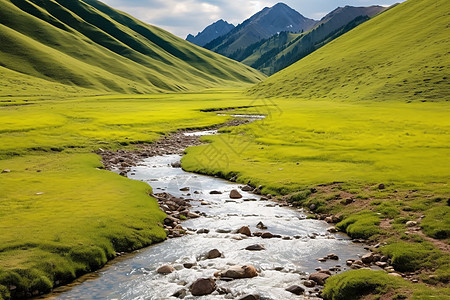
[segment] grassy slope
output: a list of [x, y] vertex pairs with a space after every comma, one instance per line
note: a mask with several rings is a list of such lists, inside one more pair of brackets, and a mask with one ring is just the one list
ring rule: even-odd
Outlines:
[[211, 93], [193, 94], [176, 94], [141, 96], [108, 96], [61, 100], [48, 100], [29, 105], [0, 107], [0, 170], [10, 169], [11, 173], [0, 173], [0, 299], [10, 293], [1, 290], [13, 286], [17, 287], [11, 294], [16, 297], [37, 291], [42, 292], [48, 291], [53, 285], [66, 283], [85, 272], [94, 270], [102, 265], [118, 251], [129, 251], [165, 239], [165, 234], [159, 224], [164, 218], [155, 201], [146, 194], [151, 190], [148, 185], [129, 180], [113, 173], [97, 169], [101, 164], [98, 156], [90, 152], [99, 148], [114, 149], [138, 142], [152, 142], [167, 132], [186, 127], [202, 127], [223, 122], [229, 118], [212, 113], [203, 113], [200, 109], [247, 105], [252, 102], [238, 93], [216, 91]]
[[252, 94], [266, 97], [271, 96], [313, 98], [327, 97], [333, 99], [366, 100], [430, 100], [435, 101], [448, 100], [450, 89], [448, 74], [449, 55], [447, 50], [449, 41], [448, 14], [450, 3], [444, 0], [409, 0], [365, 23], [284, 70], [248, 90]]
[[[0, 65], [5, 68], [34, 77], [37, 81], [32, 81], [30, 77], [24, 76], [29, 83], [31, 90], [29, 94], [38, 91], [42, 79], [66, 85], [69, 92], [75, 86], [103, 92], [138, 93], [164, 91], [175, 91], [225, 85], [236, 86], [256, 82], [263, 77], [260, 73], [248, 67], [184, 41], [158, 28], [146, 24], [93, 0], [85, 1], [74, 0], [64, 1], [15, 0], [11, 1], [2, 0], [0, 15], [0, 38], [2, 42], [0, 49]], [[21, 90], [17, 95], [25, 93]], [[6, 72], [3, 68], [1, 74]]]

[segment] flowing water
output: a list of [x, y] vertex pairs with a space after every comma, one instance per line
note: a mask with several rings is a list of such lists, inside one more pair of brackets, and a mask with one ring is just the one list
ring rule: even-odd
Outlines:
[[[146, 182], [152, 186], [154, 193], [167, 192], [175, 196], [191, 199], [191, 210], [206, 214], [202, 217], [185, 221], [182, 226], [189, 229], [189, 234], [149, 247], [116, 262], [99, 272], [94, 280], [88, 280], [75, 286], [68, 291], [51, 297], [57, 299], [177, 299], [170, 296], [181, 289], [188, 290], [189, 284], [201, 277], [212, 277], [216, 271], [224, 270], [231, 265], [239, 265], [252, 264], [259, 270], [259, 276], [249, 279], [239, 279], [228, 282], [217, 280], [218, 286], [229, 290], [227, 295], [220, 295], [216, 292], [211, 295], [200, 297], [194, 297], [188, 292], [184, 299], [237, 299], [246, 294], [258, 294], [264, 299], [306, 299], [315, 293], [313, 289], [308, 289], [305, 296], [297, 296], [284, 290], [290, 286], [297, 285], [318, 267], [325, 269], [339, 265], [344, 271], [346, 259], [356, 258], [368, 252], [359, 244], [352, 243], [348, 237], [342, 234], [331, 234], [327, 232], [328, 224], [322, 221], [306, 219], [306, 215], [297, 209], [281, 206], [275, 202], [261, 200], [260, 196], [247, 192], [240, 191], [238, 185], [221, 179], [186, 172], [179, 168], [172, 167], [171, 163], [179, 161], [181, 157], [177, 154], [147, 158], [127, 174], [129, 178]], [[284, 238], [263, 239], [260, 237], [248, 237], [232, 232], [244, 225], [249, 226], [252, 232], [260, 231], [268, 231]], [[173, 274], [165, 275], [156, 274], [156, 269], [165, 264], [173, 265], [176, 270]], [[205, 259], [204, 255], [210, 250], [216, 248], [223, 254], [223, 258]], [[339, 256], [339, 261], [318, 262], [317, 259], [333, 252]], [[243, 194], [243, 199], [229, 199], [229, 192], [233, 189], [237, 189]], [[246, 247], [254, 244], [262, 244], [266, 250], [262, 251], [246, 251]], [[192, 269], [183, 268], [183, 263], [197, 263]], [[262, 230], [255, 228], [260, 221], [269, 228]], [[193, 233], [198, 229], [208, 229], [210, 233], [202, 234]], [[179, 191], [184, 187], [190, 187], [190, 192]], [[212, 190], [222, 192], [222, 194], [210, 194]]]

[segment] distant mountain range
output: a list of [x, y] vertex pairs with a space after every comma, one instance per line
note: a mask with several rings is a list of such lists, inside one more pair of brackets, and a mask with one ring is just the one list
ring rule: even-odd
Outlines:
[[159, 28], [149, 25], [110, 7], [97, 0], [54, 0], [50, 1], [34, 0], [0, 0], [0, 94], [21, 95], [32, 93], [36, 95], [54, 93], [49, 91], [57, 89], [63, 92], [78, 92], [82, 89], [84, 93], [147, 93], [173, 91], [197, 90], [211, 87], [248, 84], [257, 82], [264, 78], [263, 74], [247, 66], [187, 42]]
[[235, 26], [221, 19], [218, 21], [208, 26], [201, 32], [194, 36], [190, 34], [187, 36], [186, 40], [199, 46], [203, 46], [215, 39], [224, 35], [231, 31]]
[[270, 8], [267, 7], [228, 32], [203, 45], [207, 49], [244, 63], [270, 75], [286, 67], [302, 58], [329, 42], [386, 9], [382, 6], [360, 7], [340, 7], [329, 13], [319, 21], [306, 18], [296, 11], [285, 4], [279, 3]]
[[223, 36], [219, 37], [204, 46], [206, 48], [212, 50], [217, 53], [230, 57], [236, 57], [249, 46], [262, 40], [270, 37], [280, 32], [285, 31], [296, 32], [307, 31], [314, 27], [317, 22], [311, 19], [306, 18], [299, 13], [283, 3], [279, 3], [270, 8], [267, 7], [239, 25], [228, 33]]

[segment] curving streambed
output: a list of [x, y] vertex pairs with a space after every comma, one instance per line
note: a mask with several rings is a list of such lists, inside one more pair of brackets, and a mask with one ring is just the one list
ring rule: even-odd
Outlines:
[[[347, 259], [356, 259], [367, 252], [361, 244], [355, 244], [346, 236], [340, 233], [332, 234], [327, 232], [328, 224], [323, 221], [306, 219], [306, 215], [297, 209], [283, 206], [275, 202], [261, 200], [261, 196], [240, 190], [238, 184], [212, 177], [185, 172], [180, 168], [174, 168], [171, 164], [180, 161], [181, 155], [167, 155], [147, 158], [127, 172], [129, 178], [146, 182], [152, 186], [154, 193], [166, 192], [178, 197], [190, 198], [191, 211], [199, 213], [202, 217], [183, 222], [183, 227], [188, 229], [188, 234], [181, 237], [171, 239], [115, 261], [97, 273], [95, 279], [85, 281], [64, 292], [51, 295], [53, 299], [174, 299], [173, 293], [183, 290], [187, 291], [184, 299], [238, 299], [248, 294], [257, 294], [263, 299], [313, 299], [318, 290], [301, 285], [310, 273], [317, 272], [315, 268], [345, 270]], [[203, 277], [213, 277], [215, 272], [223, 270], [232, 265], [245, 265], [252, 264], [258, 269], [259, 275], [253, 278], [228, 281], [217, 280], [217, 286], [228, 293], [220, 295], [217, 291], [210, 295], [198, 297], [192, 296], [189, 291], [189, 285], [197, 279]], [[249, 226], [252, 233], [266, 231], [282, 237], [266, 239], [255, 236], [249, 237], [234, 232], [242, 226]], [[167, 275], [158, 274], [156, 270], [165, 263], [173, 266], [177, 271]], [[299, 285], [306, 289], [304, 295], [298, 296], [284, 289], [293, 285]], [[205, 254], [215, 247], [222, 253], [223, 257], [212, 259], [205, 259]], [[326, 256], [331, 253], [336, 254], [340, 259], [320, 262], [316, 259]], [[244, 248], [256, 244], [262, 244], [266, 250], [260, 251], [249, 251]], [[242, 199], [229, 199], [231, 189], [237, 189], [242, 195]], [[260, 222], [268, 227], [264, 231], [255, 226]], [[183, 263], [194, 263], [193, 267], [189, 269], [183, 267]], [[208, 233], [197, 233], [197, 229], [207, 229]], [[189, 133], [198, 135], [216, 133], [212, 131], [203, 133]], [[223, 194], [210, 194], [211, 191], [219, 191]], [[188, 186], [190, 191], [179, 191]]]

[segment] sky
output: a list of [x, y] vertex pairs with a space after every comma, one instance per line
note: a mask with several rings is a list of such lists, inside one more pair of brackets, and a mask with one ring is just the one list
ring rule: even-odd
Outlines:
[[[162, 28], [184, 39], [190, 33], [195, 35], [209, 25], [220, 19], [227, 21], [236, 25], [240, 24], [245, 20], [265, 7], [270, 7], [281, 1], [274, 1], [266, 0], [258, 1], [254, 0], [244, 1], [216, 0], [101, 0], [101, 1], [114, 8], [125, 12], [145, 22]], [[318, 20], [336, 8], [348, 5], [354, 6], [389, 5], [405, 1], [403, 0], [284, 0], [283, 2], [299, 12], [306, 17]]]

